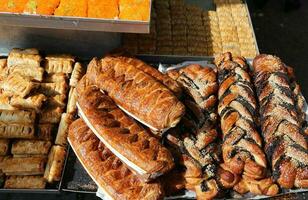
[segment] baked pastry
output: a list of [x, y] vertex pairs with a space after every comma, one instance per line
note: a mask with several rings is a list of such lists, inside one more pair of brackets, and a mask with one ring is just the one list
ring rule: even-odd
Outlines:
[[69, 126], [72, 122], [73, 120], [73, 116], [71, 114], [63, 113], [61, 117], [61, 120], [58, 129], [57, 135], [55, 140], [55, 144], [63, 146], [66, 146], [67, 144], [67, 135]]
[[55, 124], [60, 122], [63, 111], [60, 107], [47, 106], [46, 108], [41, 111], [41, 113], [39, 113], [39, 123], [41, 124], [48, 123]]
[[31, 139], [35, 137], [34, 130], [34, 125], [15, 124], [9, 124], [1, 122], [0, 123], [0, 138], [14, 138], [27, 139]]
[[[244, 58], [233, 58], [230, 52], [215, 56], [215, 63], [218, 69], [219, 84], [218, 99], [219, 99], [218, 112], [221, 118], [221, 127], [224, 139], [222, 146], [222, 150], [224, 163], [220, 166], [225, 170], [229, 171], [235, 175], [233, 176], [244, 174], [244, 175], [254, 179], [264, 178], [267, 165], [265, 155], [262, 148], [262, 139], [257, 131], [255, 121], [256, 121], [257, 107], [253, 89], [247, 67], [246, 62]], [[230, 183], [223, 186], [227, 187], [233, 187], [235, 182], [231, 181]], [[229, 181], [227, 180], [221, 180], [224, 183]], [[223, 179], [224, 175], [220, 175], [221, 179]]]
[[93, 18], [115, 19], [118, 18], [119, 10], [118, 5], [118, 1], [116, 0], [107, 0], [103, 1], [99, 0], [88, 0], [88, 17]]
[[83, 17], [87, 17], [87, 0], [61, 0], [60, 4], [57, 8], [54, 13], [54, 15], [59, 16], [70, 16]]
[[7, 155], [9, 149], [10, 141], [7, 139], [0, 139], [0, 156], [4, 156]]
[[78, 83], [76, 88], [76, 92], [77, 96], [78, 97], [82, 95], [83, 91], [85, 91], [86, 88], [94, 84], [91, 82], [90, 81], [85, 74]]
[[122, 108], [152, 129], [157, 130], [161, 130], [175, 126], [179, 122], [185, 111], [183, 104], [163, 85], [141, 70], [116, 58], [106, 57], [105, 59], [99, 60], [95, 58], [91, 61], [88, 67], [87, 78], [98, 87], [102, 90], [106, 91], [111, 98]]
[[31, 80], [37, 81], [40, 82], [43, 80], [44, 70], [42, 67], [34, 67], [30, 65], [17, 65], [19, 66], [14, 66], [9, 68], [9, 70], [8, 70], [10, 74], [18, 74], [22, 76], [27, 77]]
[[69, 131], [68, 139], [76, 155], [89, 174], [108, 198], [117, 200], [128, 199], [147, 199], [151, 200], [162, 199], [163, 195], [162, 187], [158, 182], [146, 183], [142, 182], [135, 174], [130, 171], [131, 170], [101, 142], [81, 119], [78, 119], [71, 124]]
[[9, 95], [4, 92], [0, 92], [0, 109], [3, 110], [17, 110], [17, 108], [13, 107], [10, 103], [10, 99], [11, 99], [10, 95]]
[[32, 14], [49, 15], [53, 15], [55, 10], [58, 6], [60, 2], [60, 0], [47, 0], [49, 1], [43, 0], [31, 0], [30, 2], [29, 0], [25, 7], [24, 12], [25, 13]]
[[57, 82], [53, 83], [40, 83], [40, 85], [39, 92], [49, 97], [51, 96], [60, 95], [65, 95], [67, 93], [68, 87], [67, 83], [65, 82]]
[[36, 137], [37, 139], [47, 141], [51, 141], [53, 138], [53, 131], [55, 127], [54, 124], [38, 124], [37, 128]]
[[38, 155], [36, 154], [43, 155], [47, 155], [52, 145], [50, 141], [29, 140], [15, 140], [12, 145], [11, 152], [12, 154], [21, 155]]
[[65, 160], [66, 154], [66, 150], [64, 147], [56, 145], [52, 146], [52, 147], [48, 156], [48, 160], [45, 171], [44, 175], [44, 179], [48, 182], [51, 183], [55, 181], [60, 181]]
[[42, 175], [44, 172], [44, 170], [46, 159], [41, 157], [33, 157], [17, 158], [13, 158], [12, 157], [4, 159], [1, 165], [2, 166], [2, 170], [7, 176], [14, 175]]
[[83, 76], [85, 74], [85, 70], [81, 64], [82, 63], [76, 62], [78, 63], [75, 63], [73, 71], [71, 75], [71, 76], [69, 84], [71, 87], [76, 87], [78, 82]]
[[57, 94], [59, 95], [52, 96], [48, 98], [48, 105], [56, 107], [60, 107], [64, 109], [66, 105], [66, 95], [64, 94]]
[[5, 181], [4, 188], [7, 189], [44, 189], [46, 185], [46, 183], [42, 176], [8, 176]]
[[119, 18], [122, 20], [130, 20], [145, 21], [149, 21], [150, 15], [150, 6], [151, 2], [150, 0], [138, 1], [123, 0], [119, 0], [119, 9], [120, 13], [119, 14]]
[[[46, 60], [45, 67], [46, 72], [50, 74], [51, 73], [63, 73], [68, 74], [72, 73], [73, 69], [73, 64], [75, 60], [73, 56], [67, 55], [48, 55], [50, 56], [46, 56]], [[59, 7], [56, 9], [59, 9], [62, 4], [62, 0], [61, 3]], [[73, 16], [72, 14], [71, 16]]]
[[39, 51], [36, 49], [19, 49], [15, 48], [17, 49], [12, 49], [12, 50], [9, 54], [7, 61], [7, 65], [10, 69], [10, 67], [19, 66], [23, 66], [40, 67], [40, 64], [42, 60], [41, 56], [39, 55]]
[[[47, 98], [45, 95], [41, 94], [34, 94], [26, 98], [23, 98], [19, 96], [14, 96], [10, 97], [9, 104], [14, 107], [19, 109], [30, 110], [34, 110], [38, 113], [39, 113], [43, 104], [47, 99]], [[1, 99], [0, 101], [1, 103]], [[10, 108], [9, 110], [11, 110]]]
[[77, 102], [77, 89], [73, 87], [71, 87], [68, 98], [67, 108], [66, 112], [70, 114], [74, 114], [72, 115], [76, 114], [77, 110], [76, 104]]
[[44, 82], [49, 83], [65, 82], [65, 84], [68, 78], [66, 74], [64, 73], [52, 73], [50, 74], [49, 74], [45, 77]]
[[16, 74], [11, 74], [1, 82], [1, 86], [0, 86], [4, 91], [13, 95], [17, 95], [24, 98], [25, 97], [32, 91], [37, 88], [38, 84], [36, 84], [32, 82], [27, 78], [20, 76], [22, 75]]
[[171, 170], [174, 166], [173, 159], [169, 151], [160, 144], [158, 140], [131, 118], [118, 108], [111, 98], [103, 94], [97, 87], [89, 87], [83, 92], [82, 96], [78, 98], [79, 112], [80, 114], [87, 124], [93, 128], [94, 132], [109, 149], [126, 164], [146, 181], [153, 179]]
[[301, 122], [301, 115], [298, 114], [296, 103], [296, 99], [294, 95], [288, 75], [287, 69], [279, 58], [269, 55], [262, 54], [256, 57], [253, 62], [254, 74], [254, 82], [256, 87], [259, 100], [260, 108], [261, 125], [264, 141], [265, 139], [265, 151], [269, 160], [270, 160], [273, 173], [273, 179], [278, 182], [281, 187], [286, 188], [291, 188], [295, 187], [308, 188], [308, 171], [307, 138], [302, 129]]
[[9, 123], [26, 124], [34, 124], [36, 117], [36, 113], [32, 111], [14, 110], [16, 111], [4, 110], [0, 110], [0, 121], [4, 123]]
[[175, 81], [168, 77], [168, 75], [163, 74], [153, 67], [147, 64], [140, 60], [135, 58], [123, 57], [119, 57], [115, 58], [118, 59], [122, 60], [127, 63], [134, 66], [135, 67], [153, 77], [162, 84], [164, 85], [170, 90], [178, 97], [181, 97], [182, 93], [182, 89], [180, 85]]

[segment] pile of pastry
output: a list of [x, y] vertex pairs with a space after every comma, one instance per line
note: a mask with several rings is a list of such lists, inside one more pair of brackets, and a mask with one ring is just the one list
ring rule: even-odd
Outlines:
[[4, 182], [4, 188], [40, 189], [46, 187], [46, 183], [54, 183], [61, 179], [62, 171], [66, 156], [67, 136], [68, 126], [73, 120], [76, 110], [76, 96], [75, 87], [78, 81], [83, 75], [83, 69], [80, 63], [75, 63], [74, 57], [66, 55], [59, 55], [42, 57], [36, 49], [13, 49], [9, 54], [8, 58], [1, 59], [0, 74], [0, 150], [1, 160], [0, 164], [1, 178]]
[[114, 199], [161, 199], [166, 196], [178, 195], [183, 190], [195, 191], [197, 199], [206, 199], [230, 197], [249, 193], [255, 195], [276, 195], [283, 189], [308, 188], [307, 135], [304, 108], [305, 101], [295, 80], [292, 68], [286, 66], [279, 58], [269, 55], [260, 55], [255, 58], [251, 70], [243, 57], [236, 57], [228, 52], [215, 57], [215, 68], [196, 65], [191, 65], [163, 74], [138, 59], [120, 56], [108, 56], [101, 59], [94, 58], [88, 66], [87, 72], [77, 85], [77, 105], [80, 118], [73, 122], [69, 127], [68, 140], [79, 160], [107, 198]]
[[249, 21], [249, 14], [247, 11], [245, 3], [241, 0], [214, 0], [216, 11], [211, 10], [207, 11], [199, 7], [185, 3], [184, 0], [155, 0], [152, 7], [151, 25], [150, 34], [125, 34], [123, 40], [123, 47], [129, 51], [138, 54], [182, 55], [203, 56], [212, 56], [217, 53], [224, 52], [230, 52], [236, 55], [252, 58], [256, 56], [257, 52], [256, 45], [254, 40], [253, 31]]

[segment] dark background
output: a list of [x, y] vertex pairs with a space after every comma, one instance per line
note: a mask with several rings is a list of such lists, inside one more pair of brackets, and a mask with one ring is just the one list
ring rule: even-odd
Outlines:
[[[303, 93], [306, 98], [308, 98], [308, 29], [308, 4], [307, 0], [300, 0], [301, 5], [299, 9], [294, 9], [290, 6], [285, 7], [285, 0], [269, 0], [264, 6], [263, 3], [266, 0], [247, 0], [249, 7], [259, 47], [261, 53], [273, 54], [278, 56], [288, 65], [294, 67], [299, 82], [302, 87]], [[16, 194], [0, 194], [0, 199], [17, 200], [25, 199], [38, 200], [49, 200], [53, 199], [62, 200], [72, 200], [76, 199], [80, 200], [87, 199], [98, 199], [93, 195], [63, 193], [62, 195], [54, 195]], [[302, 195], [295, 197], [288, 197], [285, 199], [304, 199], [308, 198], [308, 195]]]

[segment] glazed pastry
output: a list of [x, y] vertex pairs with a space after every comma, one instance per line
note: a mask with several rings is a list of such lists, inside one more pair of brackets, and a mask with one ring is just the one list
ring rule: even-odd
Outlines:
[[34, 110], [38, 113], [39, 113], [43, 104], [47, 99], [45, 95], [41, 94], [35, 94], [25, 98], [23, 98], [19, 96], [12, 96], [9, 101], [10, 105], [16, 108], [27, 110]]
[[40, 82], [43, 80], [44, 70], [43, 68], [39, 67], [35, 67], [27, 65], [17, 65], [19, 66], [14, 66], [9, 68], [9, 73], [12, 74], [18, 74], [24, 77], [28, 77], [31, 81], [32, 80]]
[[0, 110], [0, 121], [4, 123], [9, 123], [26, 124], [34, 124], [36, 117], [36, 113], [32, 111], [28, 111], [18, 110], [14, 111], [6, 110]]
[[38, 155], [36, 154], [43, 155], [47, 155], [51, 146], [51, 142], [49, 141], [30, 140], [29, 140], [15, 140], [12, 145], [11, 152], [12, 154], [21, 155]]
[[45, 70], [48, 74], [53, 73], [63, 73], [68, 74], [72, 73], [73, 69], [73, 64], [75, 60], [73, 56], [67, 55], [50, 55], [46, 57]]
[[[235, 177], [243, 174], [248, 177], [255, 179], [263, 178], [265, 175], [267, 165], [265, 155], [262, 148], [262, 139], [257, 131], [255, 122], [257, 113], [257, 105], [253, 89], [247, 67], [246, 62], [244, 58], [233, 58], [231, 53], [225, 53], [215, 57], [215, 63], [218, 69], [219, 84], [218, 99], [219, 99], [218, 112], [221, 118], [221, 128], [223, 135], [223, 139], [222, 150], [224, 163], [220, 165], [225, 171], [220, 172], [230, 171]], [[236, 181], [232, 180], [220, 180], [226, 188], [233, 187]], [[224, 179], [226, 176], [220, 174], [220, 179]]]
[[7, 154], [9, 150], [10, 141], [6, 139], [0, 139], [0, 156], [4, 156], [7, 155]]
[[2, 166], [2, 170], [7, 176], [14, 175], [41, 175], [44, 173], [44, 169], [46, 160], [45, 158], [37, 157], [27, 157], [23, 158], [5, 158], [1, 165]]
[[53, 125], [55, 124], [39, 124], [37, 127], [37, 131], [36, 135], [37, 139], [47, 141], [51, 141], [53, 138], [53, 131], [55, 126]]
[[78, 83], [76, 89], [76, 93], [77, 97], [81, 96], [83, 92], [84, 92], [87, 87], [93, 85], [87, 77], [85, 74]]
[[36, 49], [16, 49], [18, 48], [14, 49], [10, 52], [7, 60], [7, 64], [10, 69], [10, 67], [19, 66], [23, 66], [40, 67], [40, 64], [42, 60], [41, 56], [39, 55], [39, 51]]
[[77, 110], [76, 104], [77, 102], [77, 89], [73, 87], [71, 87], [68, 98], [67, 108], [66, 112], [70, 114], [74, 114], [72, 115], [76, 114]]
[[174, 166], [173, 159], [169, 151], [160, 144], [158, 140], [131, 118], [118, 108], [111, 98], [103, 94], [97, 87], [89, 87], [83, 92], [82, 96], [78, 98], [79, 113], [88, 125], [92, 127], [97, 137], [118, 157], [146, 181], [153, 179], [171, 170]]
[[158, 182], [146, 183], [142, 182], [135, 174], [131, 172], [129, 168], [117, 157], [99, 140], [82, 120], [78, 119], [71, 124], [69, 131], [68, 139], [72, 147], [78, 158], [89, 174], [108, 198], [117, 200], [128, 199], [140, 199], [151, 200], [162, 199], [163, 195], [162, 187]]
[[70, 80], [69, 85], [72, 87], [76, 87], [78, 82], [83, 76], [85, 73], [85, 71], [82, 65], [80, 65], [82, 64], [78, 62], [76, 63], [75, 63], [74, 67]]
[[60, 107], [51, 107], [47, 106], [44, 110], [43, 109], [39, 115], [39, 123], [43, 124], [46, 123], [51, 123], [56, 124], [54, 123], [59, 123], [61, 119], [61, 115], [63, 111]]
[[11, 74], [5, 79], [1, 82], [1, 89], [13, 95], [16, 95], [24, 98], [26, 96], [32, 91], [37, 88], [38, 85], [30, 81], [29, 79], [25, 78], [18, 74]]
[[40, 85], [39, 92], [49, 97], [51, 96], [58, 95], [65, 95], [67, 93], [68, 87], [67, 83], [65, 82], [57, 82], [53, 83], [40, 83]]
[[52, 146], [52, 147], [48, 156], [48, 160], [45, 171], [44, 175], [44, 179], [48, 182], [51, 183], [55, 181], [60, 181], [65, 160], [66, 154], [66, 149], [63, 147], [56, 145]]
[[14, 124], [8, 124], [1, 122], [0, 123], [0, 138], [14, 138], [27, 139], [31, 139], [35, 137], [34, 133], [34, 126], [32, 125]]
[[101, 60], [94, 58], [88, 66], [87, 78], [98, 87], [102, 90], [106, 91], [111, 98], [122, 108], [149, 127], [154, 130], [163, 130], [175, 126], [179, 122], [185, 111], [183, 104], [163, 85], [154, 78], [141, 70], [116, 58], [107, 57]]
[[72, 122], [73, 120], [73, 116], [71, 114], [63, 113], [61, 117], [61, 120], [58, 129], [57, 135], [55, 140], [55, 144], [63, 146], [66, 146], [67, 144], [67, 135], [69, 126]]
[[298, 112], [296, 102], [296, 97], [293, 92], [289, 78], [287, 69], [279, 58], [269, 55], [262, 54], [256, 57], [253, 62], [254, 74], [254, 81], [257, 91], [260, 107], [261, 125], [264, 141], [265, 139], [265, 151], [269, 160], [270, 160], [273, 173], [273, 179], [278, 182], [281, 187], [286, 188], [291, 188], [295, 187], [306, 188], [308, 187], [308, 171], [307, 138], [302, 129], [301, 123], [302, 119]]
[[4, 189], [44, 189], [46, 185], [46, 183], [42, 176], [8, 176], [5, 181]]

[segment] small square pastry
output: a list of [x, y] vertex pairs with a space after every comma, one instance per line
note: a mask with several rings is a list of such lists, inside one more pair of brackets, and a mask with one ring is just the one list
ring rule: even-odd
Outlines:
[[39, 51], [36, 49], [22, 49], [14, 48], [9, 54], [7, 61], [7, 65], [8, 67], [19, 66], [25, 66], [23, 65], [34, 67], [40, 67], [40, 64], [42, 60], [42, 58], [39, 54]]
[[46, 57], [45, 69], [47, 73], [62, 73], [69, 74], [71, 73], [73, 69], [73, 65], [75, 61], [74, 57], [69, 55], [50, 55]]

